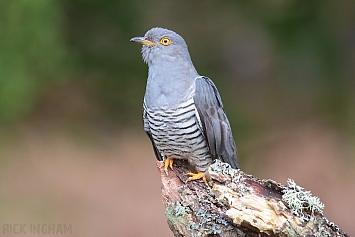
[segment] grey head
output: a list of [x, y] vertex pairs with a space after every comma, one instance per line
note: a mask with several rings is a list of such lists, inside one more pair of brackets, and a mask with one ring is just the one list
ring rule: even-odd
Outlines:
[[191, 61], [187, 46], [184, 39], [174, 31], [158, 27], [151, 29], [147, 31], [144, 37], [135, 37], [130, 40], [132, 42], [137, 42], [143, 44], [142, 51], [142, 56], [144, 61], [149, 65], [156, 63], [162, 63], [168, 61], [177, 61], [182, 60]]
[[187, 45], [182, 37], [174, 31], [157, 27], [149, 30], [146, 33], [143, 37], [135, 37], [131, 39], [131, 42], [137, 42], [143, 44], [142, 49], [142, 55], [143, 59], [149, 66], [148, 78], [145, 97], [145, 103], [149, 106], [159, 106], [170, 105], [185, 101], [193, 93], [194, 79], [199, 76], [191, 60]]

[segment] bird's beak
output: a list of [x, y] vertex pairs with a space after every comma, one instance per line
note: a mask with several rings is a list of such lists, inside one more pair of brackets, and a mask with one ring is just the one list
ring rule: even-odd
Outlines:
[[130, 42], [135, 42], [140, 43], [147, 46], [152, 45], [157, 46], [157, 44], [151, 41], [147, 40], [147, 38], [145, 37], [135, 37], [131, 39], [130, 38]]

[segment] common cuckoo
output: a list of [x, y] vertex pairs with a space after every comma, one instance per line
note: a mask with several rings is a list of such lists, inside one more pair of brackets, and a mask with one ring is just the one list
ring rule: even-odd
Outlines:
[[173, 159], [182, 159], [188, 161], [191, 173], [188, 173], [189, 181], [202, 178], [206, 181], [205, 172], [215, 159], [219, 159], [231, 165], [232, 168], [238, 168], [237, 152], [230, 125], [224, 110], [220, 95], [212, 80], [207, 77], [198, 74], [191, 60], [186, 43], [182, 37], [173, 31], [159, 27], [150, 29], [143, 37], [133, 37], [131, 41], [143, 44], [142, 51], [143, 60], [147, 63], [149, 68], [143, 107], [143, 115], [144, 129], [151, 141], [157, 159], [165, 162], [164, 170], [167, 174], [169, 166], [172, 170]]

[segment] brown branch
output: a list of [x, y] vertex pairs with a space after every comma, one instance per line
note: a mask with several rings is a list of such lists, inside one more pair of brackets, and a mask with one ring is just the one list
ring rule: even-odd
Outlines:
[[208, 186], [201, 180], [186, 183], [187, 165], [181, 161], [175, 161], [173, 171], [169, 169], [168, 175], [165, 173], [162, 162], [157, 162], [157, 167], [161, 174], [163, 202], [166, 208], [165, 212], [170, 229], [176, 237], [188, 237], [219, 236], [223, 237], [242, 236], [311, 236], [319, 237], [336, 236], [349, 236], [328, 220], [321, 214], [323, 207], [319, 200], [308, 192], [299, 187], [292, 184], [285, 186], [270, 180], [260, 180], [239, 170], [232, 169], [225, 163], [217, 162], [211, 166], [207, 173]]

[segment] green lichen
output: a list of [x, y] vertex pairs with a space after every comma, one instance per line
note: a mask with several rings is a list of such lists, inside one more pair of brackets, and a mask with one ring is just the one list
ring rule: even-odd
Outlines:
[[195, 214], [196, 218], [196, 221], [193, 221], [190, 217], [186, 216], [192, 212], [189, 206], [183, 206], [180, 202], [174, 203], [168, 206], [165, 211], [165, 214], [168, 220], [169, 225], [175, 226], [179, 226], [184, 229], [188, 230], [192, 235], [198, 237], [204, 235], [209, 235], [211, 234], [216, 235], [222, 233], [221, 226], [228, 226], [229, 223], [224, 219], [219, 216], [218, 213], [214, 213], [212, 207], [213, 203], [210, 200], [206, 199], [202, 201], [204, 205], [211, 206], [211, 210], [210, 208], [206, 208], [202, 205]]
[[298, 229], [294, 228], [287, 220], [286, 225], [286, 227], [281, 231], [286, 234], [288, 235], [286, 236], [296, 236], [298, 233]]
[[188, 218], [186, 218], [186, 214], [189, 212], [191, 212], [191, 210], [187, 207], [182, 206], [180, 203], [174, 203], [166, 207], [165, 214], [167, 218], [169, 225], [177, 226], [177, 223], [180, 223], [182, 227], [183, 226], [188, 227], [189, 225], [188, 221], [187, 223]]
[[314, 236], [315, 237], [330, 237], [332, 236], [329, 232], [324, 229], [320, 229], [322, 230], [317, 230], [319, 231], [315, 233]]
[[228, 222], [217, 214], [214, 213], [202, 207], [200, 207], [198, 211], [197, 211], [195, 215], [198, 221], [198, 223], [194, 223], [190, 224], [190, 228], [194, 230], [201, 230], [206, 234], [212, 234], [216, 235], [221, 233], [220, 225], [227, 226], [228, 226]]
[[242, 177], [242, 176], [239, 172], [238, 174], [238, 170], [234, 169], [227, 163], [225, 163], [219, 160], [217, 160], [210, 166], [213, 171], [224, 174], [225, 175], [229, 175], [231, 178], [232, 184], [233, 182], [236, 186], [233, 187], [233, 185], [227, 183], [226, 186], [234, 189], [235, 187], [242, 192], [245, 192], [246, 188], [245, 184], [244, 184], [241, 182], [240, 181]]
[[328, 232], [328, 231], [323, 224], [324, 223], [319, 223], [315, 218], [311, 218], [310, 222], [313, 226], [317, 225], [317, 231], [318, 232], [314, 233], [314, 237], [331, 237], [332, 235], [332, 234]]
[[223, 173], [221, 174], [226, 174], [232, 176], [230, 177], [234, 177], [234, 176], [237, 171], [238, 170], [233, 169], [228, 163], [225, 163], [219, 160], [217, 160], [210, 166], [213, 171]]
[[293, 179], [288, 179], [287, 183], [288, 185], [288, 189], [283, 190], [284, 194], [283, 193], [282, 199], [288, 206], [293, 214], [299, 217], [302, 222], [306, 222], [310, 220], [310, 217], [314, 215], [314, 213], [318, 213], [323, 214], [324, 205], [317, 196], [312, 196], [312, 193], [310, 191], [306, 191], [301, 187], [296, 185]]
[[172, 206], [175, 214], [177, 217], [182, 216], [189, 212], [191, 212], [191, 210], [187, 207], [183, 206], [179, 203], [174, 203]]
[[294, 237], [305, 236], [309, 236], [309, 232], [311, 232], [307, 229], [304, 229], [298, 228], [294, 226], [288, 221], [286, 223], [286, 227], [284, 228], [282, 232], [286, 234], [288, 236]]

